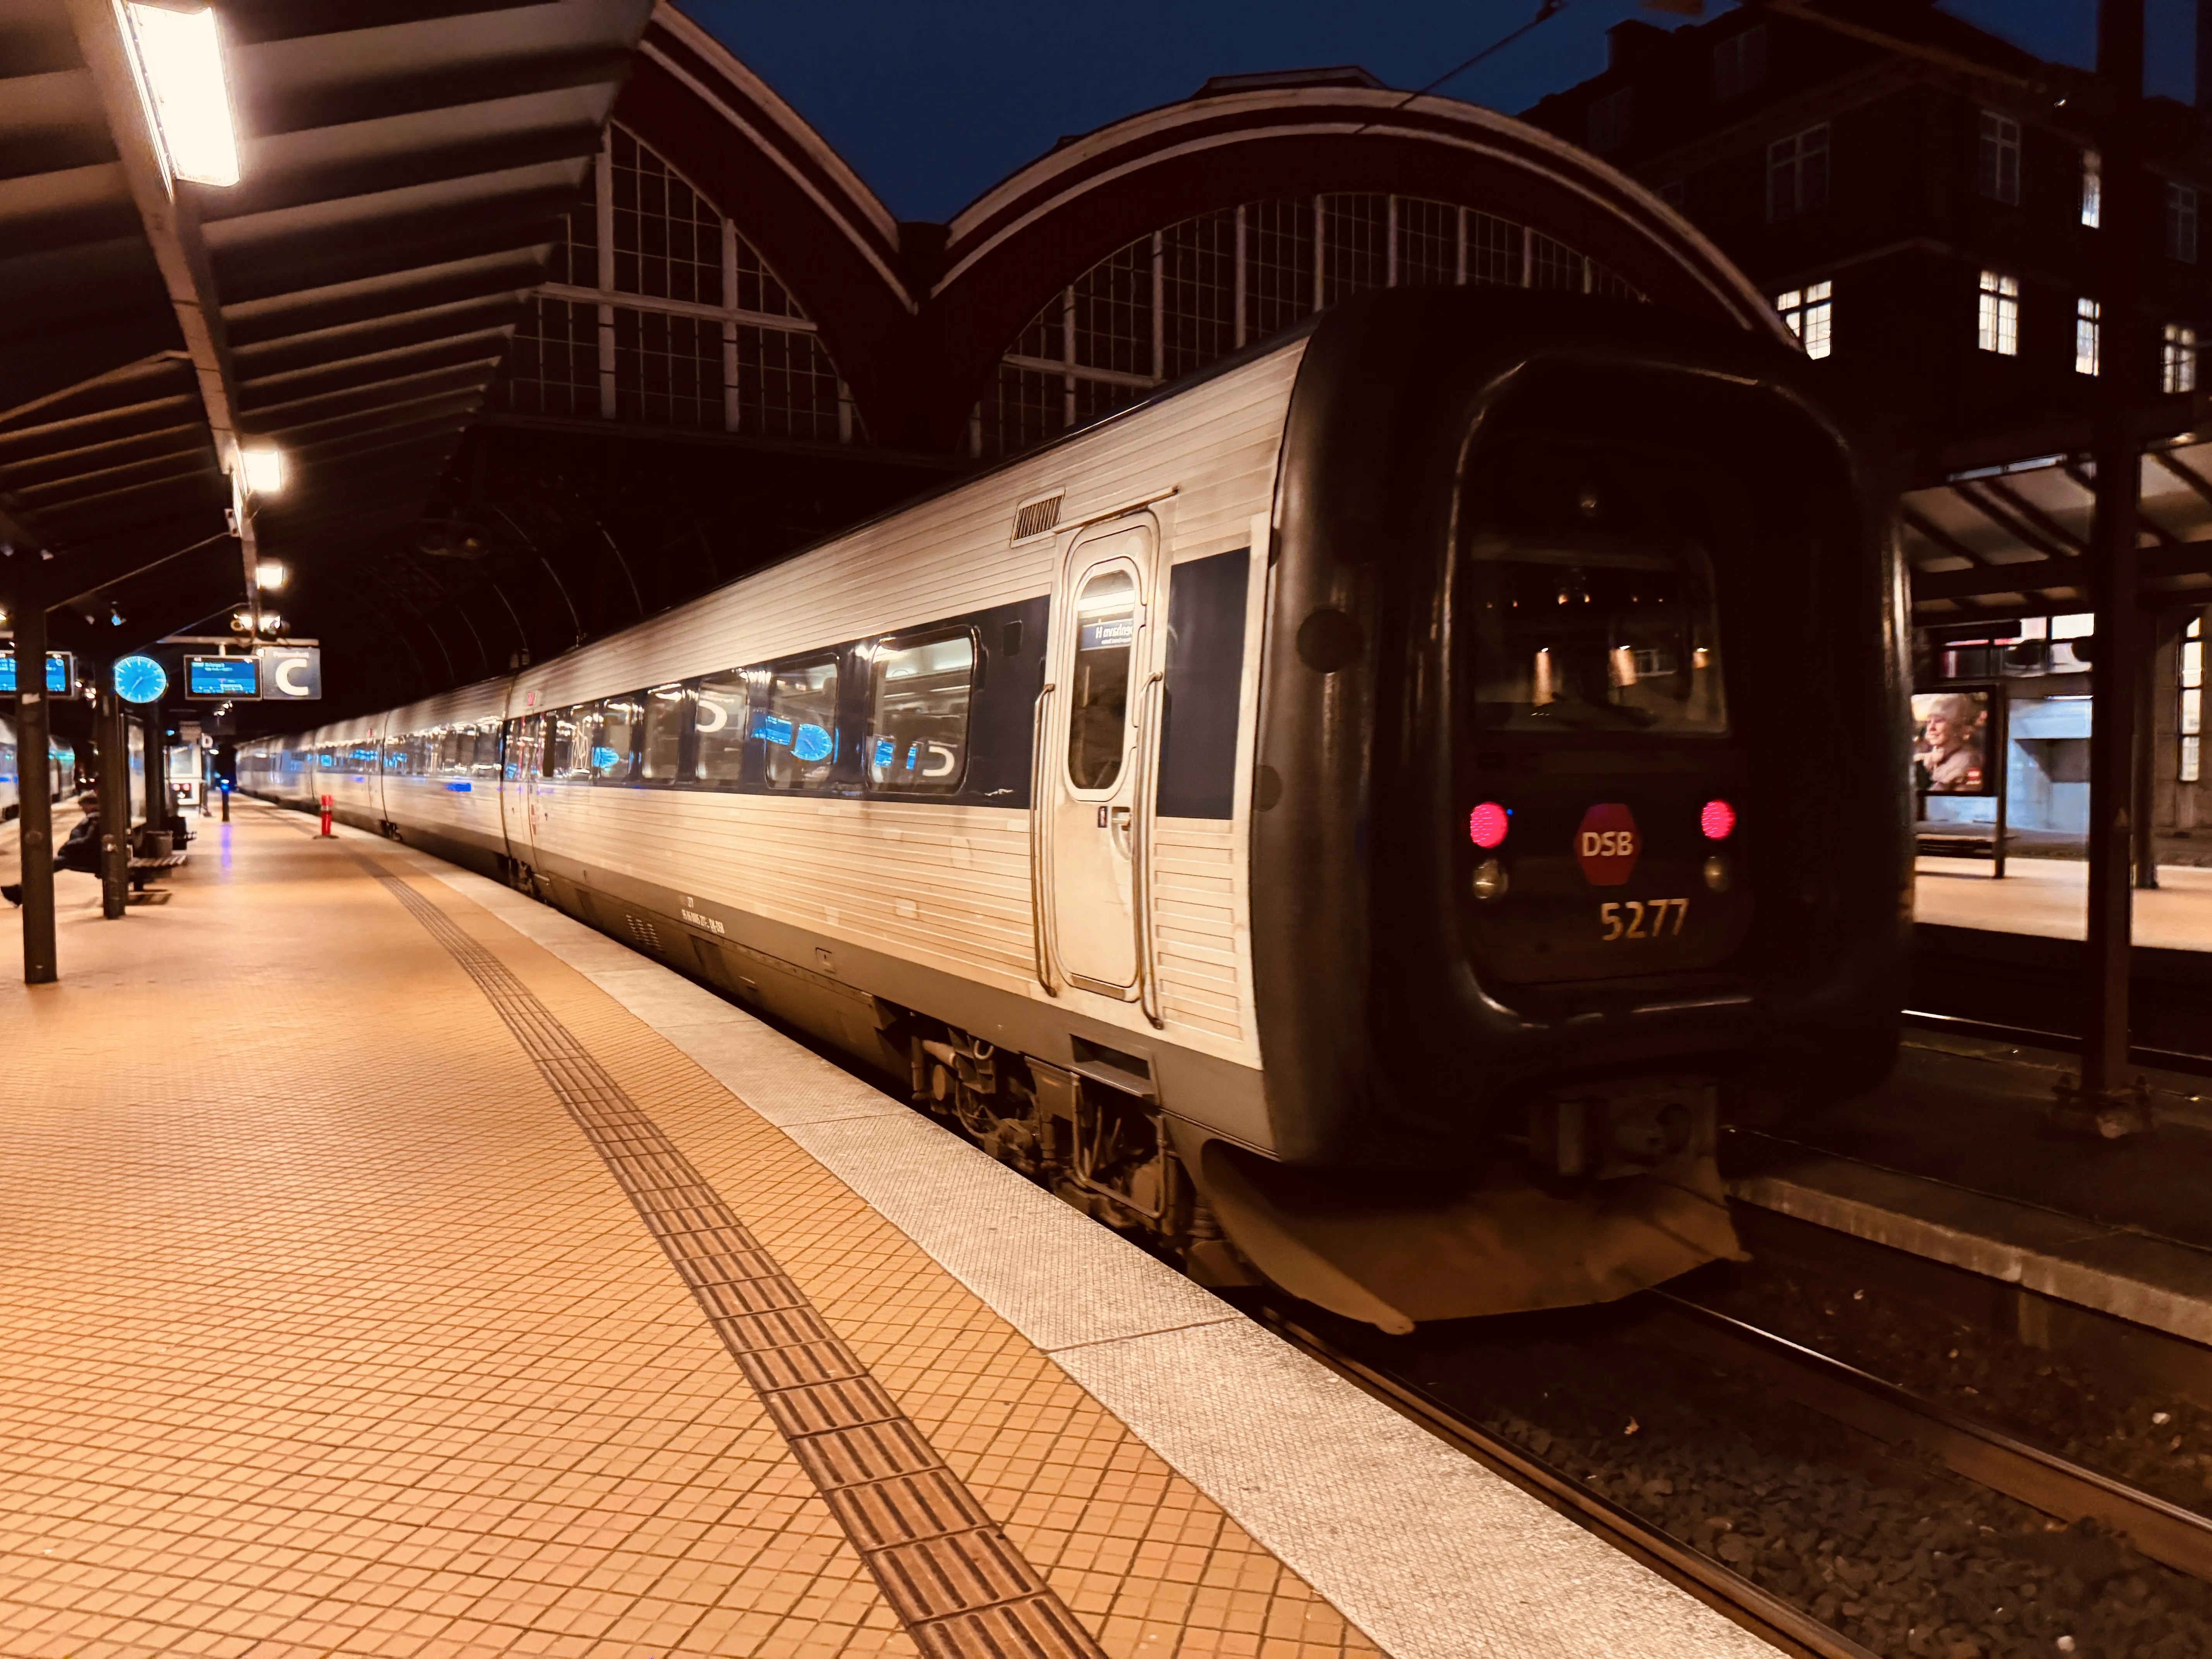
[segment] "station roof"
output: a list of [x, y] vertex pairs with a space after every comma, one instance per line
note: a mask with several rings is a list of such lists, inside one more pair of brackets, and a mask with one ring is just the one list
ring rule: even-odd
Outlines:
[[169, 627], [184, 626], [243, 600], [246, 578], [226, 523], [231, 457], [241, 444], [272, 443], [284, 453], [288, 483], [254, 521], [260, 556], [338, 552], [414, 519], [480, 401], [590, 167], [651, 0], [216, 0], [238, 142], [240, 182], [225, 187], [167, 179], [111, 0], [0, 0], [0, 536], [50, 550], [47, 598], [56, 607], [124, 581]]
[[[1900, 502], [1905, 556], [1911, 573], [1914, 623], [1932, 625], [1992, 617], [2077, 612], [2090, 609], [2090, 537], [2094, 503], [2094, 465], [2083, 455], [2051, 454], [1954, 475], [1943, 483], [1905, 492]], [[2212, 442], [2192, 435], [2148, 447], [2141, 462], [2139, 566], [2145, 604], [2158, 606], [2212, 604]]]

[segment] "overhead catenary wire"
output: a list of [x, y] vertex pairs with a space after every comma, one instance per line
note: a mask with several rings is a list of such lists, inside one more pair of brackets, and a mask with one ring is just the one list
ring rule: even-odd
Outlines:
[[[1424, 86], [1408, 93], [1390, 107], [1391, 114], [1403, 109], [1413, 102], [1433, 92], [1517, 40], [1565, 9], [1569, 0], [1540, 0], [1536, 15]], [[1364, 123], [1353, 132], [1354, 137], [1372, 129], [1374, 122]]]

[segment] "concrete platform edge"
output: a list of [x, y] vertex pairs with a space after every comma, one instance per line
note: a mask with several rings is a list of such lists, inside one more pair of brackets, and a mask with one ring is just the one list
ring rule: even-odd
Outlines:
[[1836, 1157], [1808, 1153], [1782, 1170], [1732, 1181], [1729, 1194], [1738, 1200], [2212, 1346], [2212, 1254], [2166, 1240]]
[[1419, 1429], [1159, 1263], [972, 1147], [826, 1062], [794, 1109], [766, 1108], [739, 1085], [744, 1049], [757, 1042], [791, 1045], [746, 1013], [568, 917], [486, 878], [410, 854], [407, 860], [581, 973], [775, 1123], [1055, 1362], [1098, 1401], [1395, 1659], [1609, 1655], [1620, 1658], [1771, 1655], [1766, 1644]]

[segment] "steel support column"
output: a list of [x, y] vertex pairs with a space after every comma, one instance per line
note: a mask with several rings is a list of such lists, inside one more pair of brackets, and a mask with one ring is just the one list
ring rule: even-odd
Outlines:
[[112, 665], [104, 672], [95, 713], [99, 758], [98, 797], [102, 824], [101, 866], [103, 918], [118, 920], [126, 915], [131, 842], [128, 797], [128, 729], [125, 706], [114, 690]]
[[2146, 613], [2138, 638], [2137, 668], [2135, 684], [2136, 739], [2131, 809], [2133, 857], [2133, 885], [2136, 890], [2156, 890], [2160, 885], [2157, 874], [2155, 828], [2157, 729], [2157, 665], [2169, 629], [2166, 616], [2154, 611]]
[[51, 719], [46, 668], [47, 644], [42, 565], [46, 555], [36, 547], [16, 546], [9, 562], [12, 578], [16, 681], [21, 906], [25, 983], [50, 984], [58, 979], [53, 885], [50, 744]]
[[2100, 0], [2098, 68], [2103, 114], [2104, 198], [2095, 290], [2100, 307], [2100, 370], [2093, 415], [2092, 448], [2095, 466], [2091, 580], [2095, 623], [2082, 1070], [2078, 1091], [2061, 1085], [2057, 1115], [2063, 1123], [2113, 1136], [2149, 1127], [2145, 1096], [2129, 1081], [2130, 995], [2138, 655], [2143, 630], [2139, 605], [2138, 514], [2141, 446], [2136, 419], [2143, 363], [2139, 311], [2148, 188], [2141, 153], [2140, 112], [2144, 47], [2143, 0]]

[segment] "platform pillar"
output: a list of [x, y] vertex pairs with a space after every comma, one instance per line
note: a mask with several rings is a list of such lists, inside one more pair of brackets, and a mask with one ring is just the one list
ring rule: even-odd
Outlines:
[[2135, 696], [2136, 728], [2131, 814], [2133, 827], [2133, 885], [2137, 891], [2159, 889], [2155, 838], [2157, 763], [2157, 665], [2169, 631], [2166, 617], [2154, 613], [2144, 618], [2138, 642]]
[[157, 701], [143, 705], [142, 714], [143, 733], [145, 812], [144, 827], [156, 832], [163, 828], [166, 813], [161, 799], [166, 789], [166, 757], [161, 733], [163, 716]]
[[103, 918], [119, 919], [127, 914], [129, 842], [127, 716], [125, 705], [114, 690], [112, 666], [104, 673], [95, 713], [99, 762], [98, 798], [102, 824], [101, 870]]
[[2147, 185], [2142, 166], [2139, 115], [2144, 50], [2143, 0], [2100, 0], [2098, 70], [2109, 115], [2102, 135], [2104, 196], [2094, 289], [2100, 305], [2100, 368], [2091, 425], [2096, 502], [2091, 538], [2092, 594], [2095, 615], [2082, 1067], [2078, 1091], [2061, 1088], [2057, 1117], [2067, 1125], [2113, 1136], [2150, 1127], [2146, 1098], [2129, 1077], [2137, 665], [2141, 636], [2138, 544], [2141, 442], [2136, 420], [2143, 356], [2140, 348], [2141, 240], [2146, 232]]
[[25, 983], [52, 983], [58, 978], [52, 860], [50, 749], [51, 714], [46, 678], [47, 637], [41, 549], [16, 547], [9, 559], [16, 677], [21, 905]]

